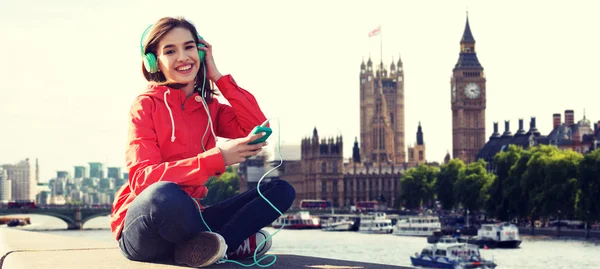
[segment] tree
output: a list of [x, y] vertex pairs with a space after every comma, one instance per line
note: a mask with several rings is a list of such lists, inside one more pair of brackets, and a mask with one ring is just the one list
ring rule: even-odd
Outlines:
[[546, 161], [545, 170], [545, 176], [543, 184], [542, 202], [544, 206], [543, 211], [549, 216], [555, 215], [560, 218], [573, 218], [574, 216], [576, 194], [577, 192], [577, 180], [579, 176], [579, 164], [583, 157], [581, 154], [571, 150], [555, 150], [551, 155], [544, 159]]
[[515, 199], [520, 200], [521, 196], [519, 187], [520, 177], [515, 181], [511, 176], [510, 171], [517, 163], [523, 151], [522, 147], [514, 145], [510, 145], [506, 151], [501, 151], [494, 156], [494, 162], [496, 170], [496, 176], [487, 190], [487, 194], [490, 198], [486, 201], [485, 208], [487, 213], [496, 218], [508, 222], [517, 211], [514, 205], [511, 207], [511, 199]]
[[600, 221], [600, 149], [597, 149], [585, 155], [579, 164], [579, 179], [577, 183], [576, 206], [576, 215], [581, 219], [586, 221], [586, 237], [589, 236], [589, 227], [592, 221]]
[[451, 210], [456, 206], [454, 190], [454, 184], [458, 181], [459, 175], [465, 170], [465, 165], [463, 161], [456, 158], [451, 160], [446, 164], [441, 165], [440, 170], [438, 174], [435, 186], [435, 190], [437, 195], [437, 198], [440, 202], [444, 210]]
[[465, 208], [472, 212], [479, 210], [482, 206], [486, 198], [486, 193], [484, 187], [488, 186], [493, 181], [494, 175], [487, 172], [486, 167], [486, 162], [481, 159], [470, 163], [465, 167], [464, 172], [459, 175], [459, 178], [455, 185], [454, 191], [456, 201], [462, 205]]
[[428, 203], [432, 202], [435, 195], [434, 188], [435, 183], [438, 172], [437, 168], [435, 168], [422, 164], [417, 167], [409, 169], [400, 179], [401, 183], [400, 200], [404, 203], [406, 208], [415, 209], [420, 208], [423, 203]]
[[574, 207], [576, 178], [578, 174], [577, 169], [578, 162], [582, 158], [580, 154], [572, 151], [563, 151], [554, 146], [543, 145], [530, 149], [531, 155], [527, 163], [527, 167], [522, 176], [522, 190], [527, 192], [529, 208], [533, 219], [533, 215], [544, 217], [558, 216], [568, 214], [572, 214]]
[[213, 205], [221, 201], [225, 200], [234, 196], [239, 193], [239, 176], [237, 173], [236, 169], [228, 167], [227, 172], [223, 173], [220, 177], [214, 178], [207, 183], [206, 186], [208, 189], [208, 193], [206, 197], [202, 202], [205, 205]]

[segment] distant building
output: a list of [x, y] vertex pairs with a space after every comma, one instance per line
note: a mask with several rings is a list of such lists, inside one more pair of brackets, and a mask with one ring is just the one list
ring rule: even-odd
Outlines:
[[[262, 155], [254, 156], [249, 158], [245, 161], [240, 163], [238, 167], [238, 174], [240, 177], [240, 193], [256, 187], [259, 180], [265, 174], [266, 162], [266, 156]], [[267, 182], [265, 179], [263, 182]]]
[[583, 119], [575, 123], [574, 118], [574, 110], [565, 110], [565, 118], [564, 122], [561, 122], [561, 114], [557, 113], [553, 114], [553, 129], [548, 136], [548, 144], [556, 146], [561, 149], [571, 149], [580, 153], [586, 153], [596, 148], [600, 139], [600, 137], [597, 129], [600, 121], [592, 126], [591, 121], [587, 119], [584, 112]]
[[110, 178], [117, 179], [121, 178], [121, 168], [119, 167], [108, 167], [107, 170], [107, 178]]
[[458, 61], [453, 69], [450, 84], [452, 131], [452, 157], [461, 159], [464, 163], [469, 163], [475, 160], [477, 153], [481, 150], [485, 143], [486, 125], [485, 114], [487, 94], [486, 85], [486, 78], [484, 69], [478, 59], [475, 47], [476, 42], [471, 31], [468, 18], [467, 18], [465, 27], [462, 38], [460, 42], [460, 51]]
[[8, 177], [7, 170], [0, 167], [0, 203], [6, 204], [7, 203], [12, 200], [12, 182]]
[[8, 179], [11, 179], [12, 186], [11, 190], [12, 200], [19, 201], [35, 201], [36, 197], [37, 179], [40, 174], [36, 171], [39, 166], [36, 159], [36, 165], [32, 164], [29, 158], [27, 158], [15, 164], [8, 164], [1, 166], [7, 171]]
[[418, 127], [418, 128], [416, 136], [416, 144], [413, 146], [409, 146], [408, 149], [408, 165], [409, 167], [413, 167], [426, 163], [426, 155], [425, 146], [421, 124], [420, 121]]
[[86, 178], [87, 176], [87, 170], [85, 166], [75, 166], [74, 169], [74, 178]]
[[565, 110], [565, 123], [561, 122], [560, 113], [553, 114], [553, 130], [546, 136], [542, 135], [536, 127], [536, 118], [532, 116], [528, 132], [523, 129], [523, 120], [519, 118], [519, 128], [514, 135], [510, 130], [510, 122], [505, 120], [505, 131], [500, 135], [498, 131], [498, 123], [494, 121], [494, 131], [489, 140], [479, 152], [476, 158], [486, 160], [488, 171], [494, 172], [496, 168], [494, 162], [494, 158], [496, 154], [507, 149], [509, 145], [517, 145], [526, 149], [533, 146], [540, 145], [554, 145], [561, 149], [571, 149], [580, 153], [586, 153], [592, 150], [600, 147], [600, 121], [592, 127], [590, 121], [586, 119], [585, 115], [578, 123], [574, 123], [574, 115], [573, 110]]
[[90, 169], [89, 177], [92, 178], [99, 178], [99, 179], [104, 177], [104, 171], [103, 164], [98, 162], [91, 162], [89, 163]]

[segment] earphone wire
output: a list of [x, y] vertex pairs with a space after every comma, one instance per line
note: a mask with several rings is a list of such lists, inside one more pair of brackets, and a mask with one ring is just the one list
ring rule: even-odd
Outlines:
[[[267, 237], [259, 244], [257, 246], [254, 252], [253, 257], [254, 262], [250, 264], [244, 264], [234, 260], [230, 260], [224, 257], [220, 259], [218, 263], [223, 263], [228, 262], [237, 264], [246, 267], [250, 267], [256, 265], [263, 268], [271, 266], [276, 262], [277, 258], [275, 255], [271, 254], [265, 255], [260, 259], [257, 260], [257, 253], [261, 246], [282, 230], [285, 226], [285, 221], [283, 221], [281, 227], [275, 232]], [[278, 118], [276, 118], [278, 130], [277, 133], [277, 152], [280, 160], [279, 164], [268, 171], [260, 178], [257, 184], [257, 192], [272, 208], [282, 216], [284, 214], [276, 207], [261, 193], [260, 188], [261, 183], [268, 174], [277, 169], [283, 164], [283, 160], [280, 149], [280, 123]], [[213, 124], [209, 110], [204, 98], [204, 90], [206, 78], [206, 69], [203, 61], [202, 63], [204, 72], [204, 77], [201, 92], [201, 99], [208, 118], [208, 124], [202, 138], [201, 143], [203, 150], [206, 151], [204, 144], [204, 139], [209, 127], [216, 141], [217, 137], [215, 134]], [[212, 232], [212, 230], [203, 218], [200, 205], [197, 198], [191, 199], [196, 203], [202, 221], [209, 231]], [[260, 264], [261, 261], [269, 257], [269, 256], [273, 256], [273, 261], [265, 265]], [[268, 118], [267, 121], [271, 122]]]

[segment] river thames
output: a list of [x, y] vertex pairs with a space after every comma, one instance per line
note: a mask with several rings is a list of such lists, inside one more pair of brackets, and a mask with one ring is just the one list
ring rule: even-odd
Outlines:
[[[318, 230], [283, 230], [273, 237], [273, 245], [270, 252], [277, 254], [294, 254], [336, 259], [407, 266], [412, 267], [409, 256], [419, 251], [427, 244], [425, 237], [405, 237], [388, 234], [362, 234], [355, 232], [326, 232]], [[523, 268], [536, 269], [572, 268], [591, 269], [600, 267], [600, 243], [578, 239], [538, 237], [523, 236], [523, 242], [519, 249], [496, 249], [480, 250], [485, 259], [492, 259], [498, 264], [497, 268], [508, 269], [519, 269]], [[38, 215], [20, 215], [24, 217], [30, 217], [32, 224], [18, 229], [104, 241], [115, 242], [108, 227], [109, 217], [99, 217], [86, 222], [84, 230], [74, 231], [66, 230], [66, 223], [56, 218]], [[15, 229], [2, 224], [1, 229]], [[272, 234], [276, 229], [266, 228]], [[269, 263], [271, 259], [265, 259], [263, 263]]]

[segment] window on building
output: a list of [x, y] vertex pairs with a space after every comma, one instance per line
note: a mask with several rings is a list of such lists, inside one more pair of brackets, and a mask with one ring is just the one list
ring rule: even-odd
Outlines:
[[322, 173], [326, 173], [327, 170], [326, 163], [324, 160], [321, 165], [321, 171]]

